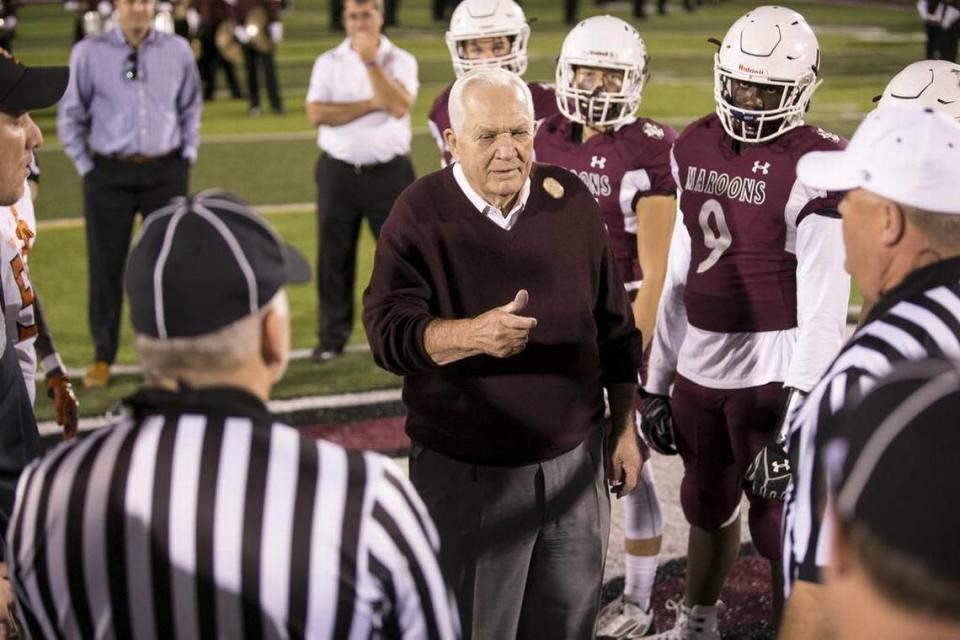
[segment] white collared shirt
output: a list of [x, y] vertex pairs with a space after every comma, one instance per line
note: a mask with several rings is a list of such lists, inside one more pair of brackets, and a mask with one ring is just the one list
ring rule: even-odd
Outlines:
[[[370, 164], [386, 162], [396, 156], [409, 154], [412, 135], [410, 113], [395, 118], [385, 111], [374, 111], [343, 125], [336, 126], [320, 125], [318, 133], [318, 146], [326, 153], [337, 159], [353, 164]], [[355, 102], [371, 99], [373, 92], [366, 67], [347, 39], [338, 46], [320, 55], [313, 65], [306, 102]], [[418, 89], [417, 62], [412, 55], [396, 46], [385, 37], [381, 36], [376, 61], [386, 75], [397, 81], [415, 98]]]
[[523, 185], [514, 205], [506, 216], [501, 210], [485, 201], [470, 185], [459, 163], [455, 163], [452, 170], [455, 180], [465, 195], [481, 214], [505, 230], [510, 230], [515, 224], [524, 208], [529, 195], [531, 182], [528, 176]]

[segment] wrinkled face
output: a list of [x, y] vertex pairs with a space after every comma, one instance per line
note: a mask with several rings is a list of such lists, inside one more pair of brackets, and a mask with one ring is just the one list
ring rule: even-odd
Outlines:
[[352, 37], [359, 33], [367, 33], [377, 36], [381, 34], [383, 23], [383, 17], [375, 2], [366, 1], [346, 0], [343, 6], [343, 23], [347, 37]]
[[23, 194], [25, 180], [29, 172], [33, 150], [41, 144], [43, 139], [41, 132], [28, 113], [16, 115], [0, 113], [0, 205], [8, 206], [17, 202]]
[[845, 194], [838, 208], [842, 218], [842, 231], [846, 253], [845, 268], [868, 301], [875, 302], [880, 293], [886, 259], [881, 237], [884, 217], [881, 209], [886, 201], [882, 198], [862, 189], [856, 189]]
[[620, 69], [580, 66], [575, 69], [574, 76], [575, 88], [583, 91], [596, 92], [601, 91], [615, 93], [622, 91], [624, 78], [624, 71]]
[[117, 23], [121, 30], [128, 39], [141, 40], [151, 28], [155, 13], [155, 0], [115, 0], [115, 15]]
[[472, 187], [489, 203], [498, 203], [519, 193], [531, 169], [534, 125], [523, 96], [517, 88], [487, 85], [478, 83], [468, 86], [464, 94], [465, 115], [461, 132], [453, 134], [451, 149]]
[[505, 36], [497, 36], [493, 37], [481, 38], [464, 41], [461, 45], [461, 54], [464, 59], [471, 60], [479, 60], [488, 59], [505, 56], [509, 54], [511, 50], [511, 42], [509, 38]]

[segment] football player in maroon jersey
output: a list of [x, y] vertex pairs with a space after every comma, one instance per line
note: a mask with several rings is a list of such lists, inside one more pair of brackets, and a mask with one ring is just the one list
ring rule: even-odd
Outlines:
[[[803, 122], [820, 75], [820, 53], [816, 36], [801, 15], [784, 7], [766, 6], [752, 10], [732, 25], [715, 56], [715, 112], [689, 125], [674, 144], [672, 158], [681, 224], [675, 225], [665, 283], [653, 338], [641, 427], [649, 445], [660, 453], [680, 454], [685, 467], [680, 500], [690, 528], [686, 589], [675, 627], [661, 636], [672, 638], [719, 638], [716, 607], [721, 587], [737, 555], [740, 539], [740, 503], [745, 472], [758, 453], [766, 448], [773, 451], [763, 475], [782, 473], [788, 463], [782, 449], [767, 446], [777, 437], [785, 407], [808, 391], [842, 344], [849, 291], [837, 205], [838, 195], [806, 187], [796, 179], [796, 162], [806, 151], [842, 149], [846, 143], [837, 136]], [[748, 492], [750, 534], [759, 553], [771, 562], [776, 611], [782, 598], [780, 527], [783, 491]]]
[[[522, 76], [527, 67], [527, 47], [530, 31], [522, 8], [512, 0], [463, 0], [453, 12], [446, 38], [455, 73], [458, 78], [471, 69], [489, 67], [500, 67]], [[448, 109], [448, 100], [452, 83], [435, 100], [428, 115], [428, 127], [442, 155], [441, 165], [446, 166], [453, 161], [442, 132], [451, 127]], [[538, 82], [528, 82], [534, 104], [535, 118], [538, 122], [547, 116], [557, 113], [557, 106], [552, 87]]]
[[[670, 127], [636, 115], [646, 75], [647, 54], [643, 40], [633, 26], [613, 16], [595, 16], [579, 22], [564, 39], [557, 67], [555, 88], [560, 112], [543, 120], [534, 141], [537, 161], [563, 166], [581, 178], [601, 207], [620, 278], [633, 299], [634, 316], [646, 343], [650, 338], [666, 267], [666, 259], [675, 215], [674, 204], [675, 183], [670, 170], [669, 151], [678, 134]], [[662, 521], [651, 465], [645, 465], [637, 488], [626, 496], [625, 593], [607, 606], [599, 617], [598, 634], [602, 637], [630, 638], [643, 636], [654, 626], [650, 602], [662, 532]]]

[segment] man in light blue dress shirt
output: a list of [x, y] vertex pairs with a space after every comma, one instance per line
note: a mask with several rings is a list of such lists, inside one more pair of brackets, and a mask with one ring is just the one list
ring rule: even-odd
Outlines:
[[151, 29], [156, 7], [154, 0], [115, 0], [116, 29], [75, 44], [70, 57], [70, 84], [57, 112], [58, 135], [83, 181], [89, 275], [88, 317], [95, 350], [94, 363], [87, 369], [84, 379], [85, 386], [103, 386], [109, 383], [111, 366], [117, 354], [123, 274], [135, 214], [147, 215], [166, 204], [173, 197], [187, 194], [189, 166], [196, 160], [202, 102], [196, 65], [188, 43], [182, 38]]

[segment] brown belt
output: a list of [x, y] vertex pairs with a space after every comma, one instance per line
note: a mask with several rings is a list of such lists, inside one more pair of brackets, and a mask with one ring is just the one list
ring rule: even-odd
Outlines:
[[166, 154], [155, 156], [140, 154], [125, 155], [119, 154], [101, 155], [101, 156], [120, 163], [141, 165], [165, 159], [179, 154], [179, 150], [175, 150]]

